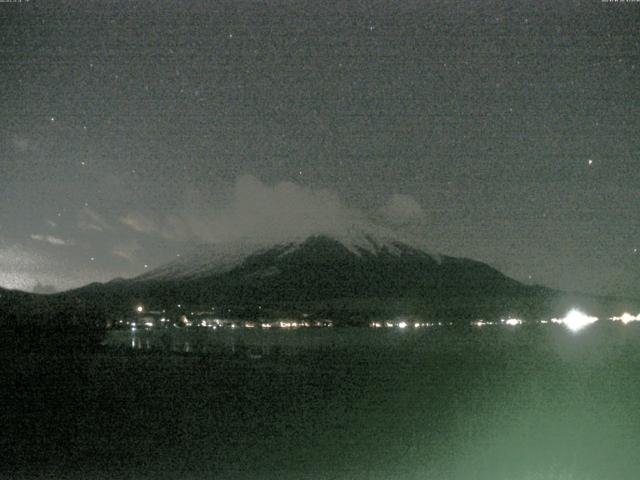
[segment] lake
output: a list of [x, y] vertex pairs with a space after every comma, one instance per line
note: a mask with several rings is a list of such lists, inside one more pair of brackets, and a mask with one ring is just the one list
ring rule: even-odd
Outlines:
[[90, 353], [2, 353], [0, 433], [0, 478], [110, 479], [484, 479], [490, 480], [577, 479], [637, 479], [640, 471], [640, 326], [599, 322], [575, 334], [558, 325], [474, 328], [462, 331], [445, 327], [415, 330], [351, 328], [304, 329], [289, 331], [179, 329], [110, 331], [102, 350]]

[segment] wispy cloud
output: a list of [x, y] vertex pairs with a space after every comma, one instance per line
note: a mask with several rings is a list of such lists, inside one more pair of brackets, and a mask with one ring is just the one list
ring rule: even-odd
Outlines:
[[65, 246], [74, 245], [74, 242], [70, 240], [65, 240], [51, 235], [33, 234], [29, 237], [33, 240], [42, 242], [46, 242], [53, 245], [60, 246]]
[[422, 222], [425, 218], [425, 212], [415, 199], [408, 195], [394, 194], [384, 206], [379, 211], [385, 221], [394, 225], [408, 225]]
[[120, 243], [114, 246], [111, 252], [113, 255], [124, 259], [132, 263], [135, 259], [135, 255], [141, 248], [139, 242], [135, 240], [128, 242]]
[[154, 234], [160, 231], [159, 225], [153, 220], [147, 216], [139, 212], [130, 212], [119, 218], [120, 222], [137, 232], [147, 234]]
[[94, 210], [89, 207], [85, 207], [78, 213], [78, 228], [85, 230], [92, 230], [100, 232], [111, 229], [111, 225], [98, 213]]

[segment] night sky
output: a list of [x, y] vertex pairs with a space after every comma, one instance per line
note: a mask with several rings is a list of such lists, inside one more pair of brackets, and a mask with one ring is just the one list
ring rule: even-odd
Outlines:
[[142, 273], [177, 257], [196, 244], [292, 234], [305, 222], [347, 224], [350, 218], [365, 218], [422, 237], [433, 251], [482, 260], [519, 280], [572, 290], [640, 296], [640, 2], [563, 1], [509, 2], [355, 2], [301, 1], [211, 2], [169, 1], [75, 2], [26, 1], [0, 4], [0, 286], [43, 292]]

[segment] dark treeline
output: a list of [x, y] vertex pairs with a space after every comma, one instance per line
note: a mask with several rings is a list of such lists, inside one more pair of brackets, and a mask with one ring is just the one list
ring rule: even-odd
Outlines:
[[105, 333], [109, 314], [106, 308], [62, 295], [40, 295], [4, 290], [0, 290], [0, 327], [3, 333], [0, 337], [1, 347], [4, 351], [30, 351], [91, 350], [99, 348]]

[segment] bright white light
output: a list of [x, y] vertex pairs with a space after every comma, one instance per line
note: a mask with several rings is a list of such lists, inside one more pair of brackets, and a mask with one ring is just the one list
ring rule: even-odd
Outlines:
[[576, 332], [597, 321], [599, 318], [589, 316], [578, 310], [574, 309], [570, 310], [565, 317], [561, 319], [554, 319], [550, 320], [554, 323], [561, 323], [563, 324], [572, 331]]
[[136, 307], [136, 311], [139, 313], [141, 313], [145, 310], [144, 309], [142, 305], [140, 305]]
[[515, 318], [508, 318], [510, 319], [502, 320], [502, 322], [506, 325], [511, 326], [515, 326], [520, 325], [523, 323], [522, 320]]
[[611, 317], [612, 322], [613, 321], [619, 321], [626, 325], [627, 324], [636, 321], [640, 321], [640, 313], [636, 316], [631, 315], [627, 311], [620, 316], [618, 317]]
[[624, 313], [621, 318], [621, 321], [625, 324], [638, 320], [638, 318], [633, 316], [632, 315], [628, 313]]
[[145, 321], [145, 326], [149, 327], [153, 327], [154, 326], [153, 322], [149, 321], [147, 321], [146, 323]]
[[407, 323], [403, 321], [401, 322], [399, 322], [398, 325], [399, 328], [403, 329], [407, 327]]

